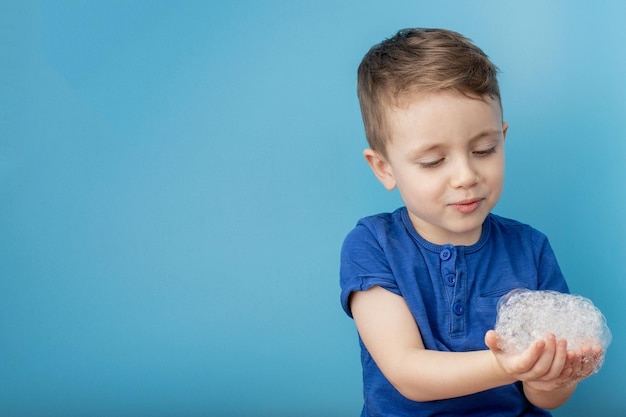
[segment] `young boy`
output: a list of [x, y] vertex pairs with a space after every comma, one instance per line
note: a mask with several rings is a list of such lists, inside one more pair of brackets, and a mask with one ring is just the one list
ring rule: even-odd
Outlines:
[[405, 29], [369, 50], [358, 69], [358, 93], [369, 147], [363, 154], [375, 175], [388, 190], [398, 189], [405, 206], [394, 212], [363, 218], [347, 236], [342, 250], [341, 267], [342, 307], [355, 320], [361, 344], [365, 403], [361, 416], [550, 416], [546, 409], [558, 407], [570, 398], [579, 380], [589, 375], [596, 365], [590, 348], [568, 351], [566, 341], [549, 334], [520, 355], [506, 354], [498, 348], [498, 336], [493, 330], [498, 298], [516, 288], [569, 291], [546, 236], [531, 227], [490, 213], [501, 195], [504, 175], [504, 147], [508, 124], [503, 121], [496, 67], [480, 49], [458, 33], [435, 29]]

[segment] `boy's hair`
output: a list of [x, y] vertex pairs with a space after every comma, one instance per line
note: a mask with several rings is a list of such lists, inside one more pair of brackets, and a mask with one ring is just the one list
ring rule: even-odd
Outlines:
[[400, 106], [403, 99], [416, 94], [446, 90], [450, 90], [475, 98], [483, 98], [487, 96], [500, 101], [500, 93], [497, 78], [498, 70], [485, 53], [468, 39], [458, 33], [443, 29], [417, 29], [401, 29], [396, 35], [372, 47], [364, 57], [358, 68], [358, 80], [357, 91], [369, 147], [385, 156], [389, 130], [386, 124], [385, 111], [391, 106]]

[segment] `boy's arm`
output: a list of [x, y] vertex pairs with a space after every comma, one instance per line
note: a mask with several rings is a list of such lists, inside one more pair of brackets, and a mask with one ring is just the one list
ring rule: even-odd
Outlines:
[[418, 326], [403, 298], [380, 287], [374, 287], [366, 291], [352, 293], [350, 305], [352, 313], [361, 338], [380, 369], [393, 386], [406, 397], [415, 401], [427, 401], [451, 398], [475, 393], [525, 379], [525, 390], [528, 400], [540, 407], [555, 408], [567, 400], [576, 386], [570, 385], [555, 389], [547, 382], [566, 372], [565, 367], [567, 352], [558, 348], [556, 340], [538, 341], [524, 353], [507, 359], [508, 363], [502, 364], [503, 359], [490, 350], [467, 352], [444, 352], [425, 349]]
[[418, 326], [403, 298], [380, 287], [374, 287], [366, 291], [352, 293], [350, 305], [353, 317], [362, 340], [378, 366], [390, 383], [404, 396], [415, 401], [427, 401], [451, 398], [471, 394], [515, 382], [516, 379], [506, 374], [497, 363], [493, 354], [489, 350], [470, 352], [443, 352], [425, 349]]

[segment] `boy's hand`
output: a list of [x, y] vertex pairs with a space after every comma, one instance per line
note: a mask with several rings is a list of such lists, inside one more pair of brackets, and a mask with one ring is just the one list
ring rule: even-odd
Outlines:
[[604, 352], [598, 343], [593, 346], [585, 346], [574, 351], [568, 351], [568, 361], [572, 367], [572, 377], [575, 381], [579, 381], [593, 374], [599, 367], [604, 359]]
[[593, 373], [597, 365], [602, 359], [602, 352], [600, 348], [585, 347], [574, 351], [567, 351], [567, 341], [563, 339], [557, 340], [554, 335], [548, 335], [545, 339], [536, 341], [524, 352], [520, 354], [507, 354], [498, 347], [498, 334], [491, 329], [485, 336], [485, 342], [494, 355], [501, 369], [507, 374], [523, 382], [525, 386], [537, 391], [551, 391], [579, 381]]
[[501, 369], [507, 374], [523, 382], [531, 382], [533, 389], [545, 391], [558, 388], [566, 384], [572, 372], [571, 366], [568, 367], [567, 342], [563, 340], [558, 340], [552, 335], [548, 335], [545, 339], [536, 341], [524, 352], [520, 354], [512, 354], [502, 351], [498, 346], [499, 335], [491, 329], [485, 336], [485, 342], [494, 355]]

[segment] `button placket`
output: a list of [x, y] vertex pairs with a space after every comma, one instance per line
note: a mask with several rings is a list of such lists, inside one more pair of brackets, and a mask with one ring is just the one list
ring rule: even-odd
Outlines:
[[451, 245], [445, 245], [439, 253], [439, 257], [441, 261], [441, 278], [443, 282], [446, 296], [446, 301], [450, 306], [454, 301], [455, 286], [457, 281], [456, 270], [456, 248]]
[[467, 297], [467, 281], [464, 256], [465, 255], [463, 246], [457, 250], [455, 259], [456, 283], [452, 300], [451, 307], [450, 335], [453, 337], [461, 337], [465, 335], [466, 329], [466, 321], [468, 312]]
[[467, 313], [466, 298], [466, 284], [463, 280], [463, 273], [460, 264], [464, 264], [463, 258], [464, 252], [462, 247], [457, 248], [452, 245], [444, 245], [439, 254], [441, 262], [441, 278], [444, 284], [446, 300], [449, 310], [450, 337], [458, 337], [463, 335], [465, 331], [465, 322]]

